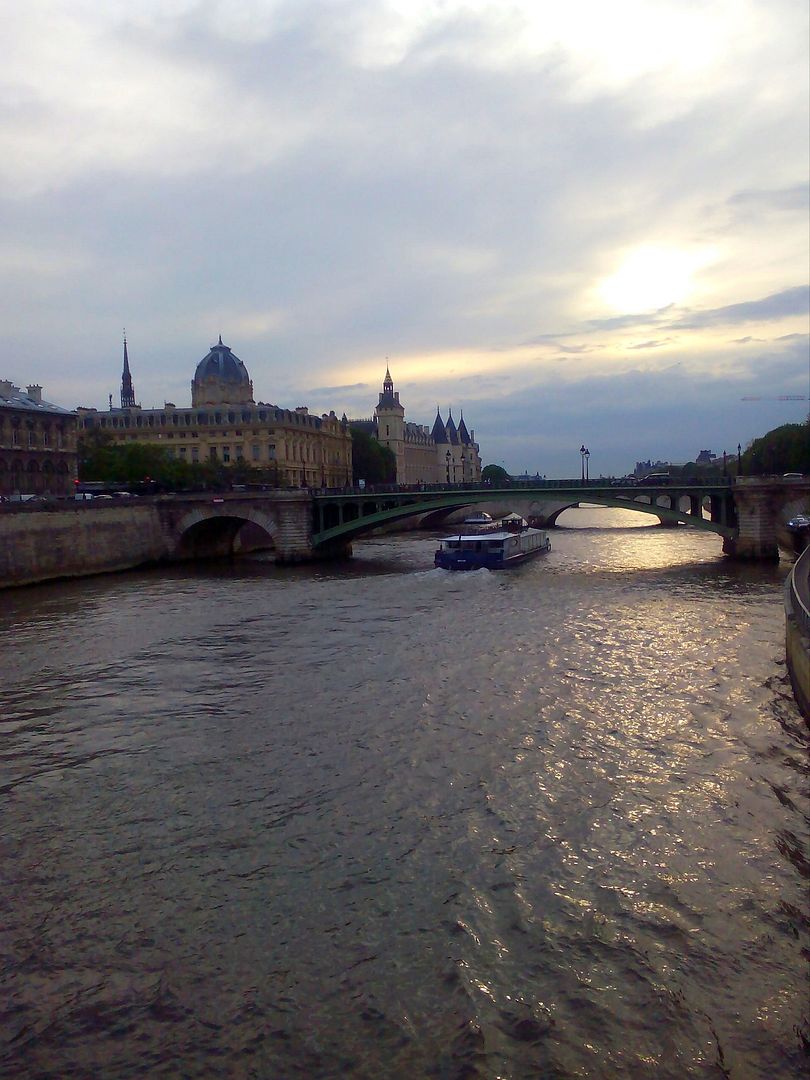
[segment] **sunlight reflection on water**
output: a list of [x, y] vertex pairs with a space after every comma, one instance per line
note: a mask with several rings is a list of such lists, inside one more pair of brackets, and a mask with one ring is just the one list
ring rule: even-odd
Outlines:
[[552, 553], [509, 574], [453, 574], [432, 569], [433, 540], [422, 535], [373, 538], [359, 545], [353, 567], [286, 571], [261, 560], [69, 583], [10, 594], [0, 618], [6, 649], [0, 708], [3, 717], [4, 877], [6, 1004], [0, 1003], [4, 1066], [20, 1077], [115, 1075], [497, 1076], [710, 1077], [719, 1073], [792, 1078], [801, 1068], [808, 919], [799, 837], [806, 837], [806, 737], [785, 681], [780, 569], [726, 565], [715, 535], [624, 525], [623, 511], [578, 510], [564, 516], [579, 526], [554, 530]]

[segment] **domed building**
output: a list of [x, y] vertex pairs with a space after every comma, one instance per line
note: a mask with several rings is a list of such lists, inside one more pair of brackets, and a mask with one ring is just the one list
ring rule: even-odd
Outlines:
[[83, 408], [78, 409], [80, 430], [102, 429], [118, 443], [141, 442], [159, 446], [173, 458], [189, 464], [216, 463], [224, 465], [249, 465], [257, 470], [257, 476], [278, 486], [338, 487], [352, 482], [351, 436], [346, 422], [339, 420], [334, 412], [317, 416], [301, 405], [293, 410], [254, 400], [253, 385], [245, 365], [220, 338], [197, 365], [191, 385], [192, 403], [189, 409], [167, 401], [161, 409], [145, 409], [136, 404], [125, 342], [121, 397], [121, 408], [113, 408], [111, 395], [109, 412]]
[[254, 404], [253, 385], [244, 363], [224, 344], [220, 335], [217, 344], [213, 346], [198, 365], [192, 383], [192, 407], [227, 404]]

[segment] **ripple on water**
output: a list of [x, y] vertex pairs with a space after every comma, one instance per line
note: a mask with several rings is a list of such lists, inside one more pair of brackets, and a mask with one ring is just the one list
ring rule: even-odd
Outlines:
[[671, 530], [558, 530], [551, 555], [511, 574], [452, 574], [432, 569], [432, 539], [375, 539], [346, 575], [327, 569], [284, 571], [262, 562], [205, 572], [192, 568], [52, 586], [15, 595], [0, 624], [14, 639], [1, 692], [3, 817], [1, 1067], [16, 1076], [278, 1076], [683, 1077], [799, 1075], [806, 1032], [807, 739], [784, 678], [779, 572], [725, 567], [712, 537]]

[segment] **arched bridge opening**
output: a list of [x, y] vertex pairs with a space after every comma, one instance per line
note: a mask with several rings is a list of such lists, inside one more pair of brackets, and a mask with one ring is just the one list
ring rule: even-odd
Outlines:
[[217, 514], [197, 519], [181, 528], [175, 551], [175, 557], [179, 559], [198, 559], [227, 557], [259, 550], [272, 550], [274, 546], [273, 535], [266, 523], [254, 520], [252, 516], [243, 516], [236, 514]]

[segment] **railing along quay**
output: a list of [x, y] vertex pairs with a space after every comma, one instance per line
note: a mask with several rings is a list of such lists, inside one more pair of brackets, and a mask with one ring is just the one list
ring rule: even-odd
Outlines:
[[810, 724], [810, 547], [808, 545], [794, 564], [785, 584], [786, 652], [787, 666], [796, 702], [806, 721]]

